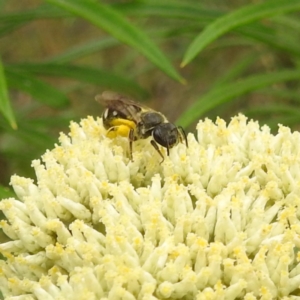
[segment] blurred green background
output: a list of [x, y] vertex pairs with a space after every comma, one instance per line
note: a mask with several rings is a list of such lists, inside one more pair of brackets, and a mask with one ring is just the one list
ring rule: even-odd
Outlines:
[[101, 116], [102, 109], [94, 100], [95, 95], [108, 89], [124, 93], [164, 113], [171, 121], [183, 126], [188, 131], [194, 131], [197, 120], [207, 117], [214, 119], [219, 116], [229, 121], [232, 116], [240, 112], [270, 126], [275, 133], [279, 122], [295, 130], [299, 129], [300, 29], [300, 1], [291, 0], [253, 1], [232, 0], [224, 1], [173, 0], [113, 1], [77, 0], [0, 0], [0, 199], [13, 194], [9, 187], [10, 176], [16, 173], [21, 176], [34, 178], [31, 161], [53, 147], [60, 131], [68, 132], [69, 120], [78, 121], [88, 115]]

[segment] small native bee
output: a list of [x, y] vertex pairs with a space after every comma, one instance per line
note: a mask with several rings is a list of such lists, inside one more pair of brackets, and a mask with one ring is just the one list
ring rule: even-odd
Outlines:
[[164, 157], [159, 148], [158, 144], [166, 148], [168, 156], [171, 148], [184, 140], [187, 147], [188, 143], [186, 135], [182, 127], [178, 127], [168, 121], [166, 117], [161, 113], [133, 101], [134, 100], [113, 92], [107, 91], [100, 95], [96, 95], [96, 100], [104, 105], [106, 108], [102, 116], [104, 127], [108, 130], [107, 135], [112, 138], [118, 136], [124, 136], [129, 138], [130, 157], [132, 160], [132, 147], [133, 141], [140, 139], [145, 139], [152, 136], [151, 144], [162, 158], [161, 164], [164, 160]]

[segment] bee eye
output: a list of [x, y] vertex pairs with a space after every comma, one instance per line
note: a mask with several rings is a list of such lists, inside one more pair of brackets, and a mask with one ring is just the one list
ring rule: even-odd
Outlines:
[[109, 109], [106, 109], [103, 114], [103, 118], [106, 119], [107, 119], [109, 111]]

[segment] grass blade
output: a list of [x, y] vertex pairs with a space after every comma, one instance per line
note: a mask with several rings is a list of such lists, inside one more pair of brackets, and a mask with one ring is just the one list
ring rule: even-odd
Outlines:
[[112, 8], [106, 5], [90, 0], [45, 0], [48, 2], [58, 6], [89, 21], [90, 22], [106, 31], [119, 40], [136, 49], [141, 53], [166, 74], [177, 81], [184, 82], [184, 80], [174, 68], [171, 63], [153, 42], [149, 39], [147, 35], [137, 27], [128, 22], [122, 15]]
[[36, 19], [47, 18], [60, 18], [69, 16], [71, 15], [61, 10], [49, 5], [42, 5], [34, 9], [16, 12], [8, 13], [1, 13], [0, 16], [0, 22], [26, 22], [31, 21]]
[[169, 3], [161, 1], [157, 2], [152, 1], [148, 3], [144, 2], [139, 2], [135, 1], [137, 2], [119, 3], [112, 6], [117, 10], [128, 15], [133, 15], [137, 17], [153, 16], [163, 18], [173, 18], [180, 19], [195, 20], [200, 21], [206, 23], [213, 20], [221, 15], [221, 13], [215, 10], [203, 8], [202, 6], [194, 3], [192, 4], [181, 2], [169, 2]]
[[251, 76], [238, 82], [231, 83], [212, 90], [198, 100], [185, 111], [177, 121], [181, 126], [186, 127], [199, 118], [205, 113], [212, 109], [213, 109], [222, 104], [232, 101], [237, 97], [259, 89], [270, 85], [279, 82], [287, 81], [292, 80], [300, 80], [300, 70], [285, 70], [281, 71], [275, 72], [271, 74], [267, 74]]
[[299, 119], [300, 117], [300, 113], [294, 106], [282, 104], [272, 103], [270, 104], [266, 104], [262, 106], [256, 106], [246, 110], [244, 112], [247, 116], [249, 115], [257, 117], [258, 115], [262, 115], [266, 117], [271, 116], [275, 115], [273, 114], [292, 116], [298, 116]]
[[7, 77], [8, 86], [19, 89], [31, 95], [35, 99], [40, 102], [55, 108], [60, 108], [66, 106], [69, 102], [69, 101], [65, 94], [48, 84], [35, 78], [29, 74], [25, 72], [19, 72], [12, 69], [6, 68], [5, 72]]
[[285, 99], [289, 101], [293, 100], [295, 102], [300, 103], [299, 94], [299, 92], [300, 91], [289, 88], [285, 89], [265, 89], [258, 92], [261, 94], [266, 95], [270, 95], [270, 96], [279, 98], [285, 100]]
[[55, 7], [47, 5], [42, 5], [32, 10], [28, 10], [19, 12], [7, 13], [0, 13], [0, 37], [5, 35], [23, 26], [29, 22], [37, 19], [48, 18], [61, 18], [71, 16], [68, 14], [60, 10]]
[[115, 90], [120, 91], [142, 97], [143, 98], [147, 96], [147, 92], [132, 80], [120, 76], [105, 70], [96, 69], [88, 67], [68, 65], [54, 64], [49, 63], [41, 64], [29, 64], [22, 64], [14, 65], [10, 66], [10, 68], [31, 73], [51, 76], [58, 77], [63, 77], [70, 78], [78, 80], [82, 82], [86, 82], [92, 84], [101, 85], [107, 88], [111, 88]]
[[231, 67], [221, 76], [214, 82], [212, 87], [211, 88], [211, 89], [215, 89], [232, 81], [237, 78], [241, 77], [242, 74], [246, 72], [249, 68], [257, 59], [257, 54], [250, 53], [252, 54], [244, 56], [243, 56], [235, 61]]
[[10, 125], [13, 129], [17, 129], [17, 125], [10, 102], [8, 95], [6, 80], [1, 59], [0, 61], [0, 111], [4, 116], [6, 118]]
[[61, 54], [46, 60], [46, 61], [43, 62], [52, 63], [64, 63], [68, 62], [73, 61], [84, 56], [115, 46], [119, 44], [119, 42], [112, 37], [108, 37], [103, 39], [99, 40], [86, 41], [83, 45], [79, 45]]
[[219, 18], [215, 21], [206, 27], [193, 41], [188, 48], [184, 56], [183, 61], [181, 65], [183, 67], [193, 60], [197, 54], [201, 51], [209, 44], [220, 36], [233, 29], [258, 20], [264, 18], [286, 13], [300, 10], [300, 0], [277, 0], [275, 1], [269, 1], [256, 4], [247, 5], [235, 11], [224, 16]]
[[245, 37], [250, 37], [250, 38], [260, 42], [269, 46], [274, 50], [278, 50], [286, 52], [288, 54], [294, 55], [300, 57], [300, 48], [299, 44], [294, 42], [299, 36], [293, 36], [287, 31], [285, 35], [281, 34], [276, 30], [272, 28], [258, 24], [251, 24], [251, 26], [246, 26], [236, 29], [235, 31], [241, 34]]

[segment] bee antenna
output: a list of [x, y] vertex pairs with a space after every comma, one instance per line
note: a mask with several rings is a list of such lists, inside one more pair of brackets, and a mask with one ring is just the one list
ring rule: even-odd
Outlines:
[[188, 142], [186, 134], [182, 126], [178, 126], [178, 130], [180, 133], [184, 138], [186, 145], [187, 148], [188, 146]]

